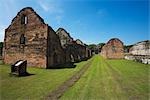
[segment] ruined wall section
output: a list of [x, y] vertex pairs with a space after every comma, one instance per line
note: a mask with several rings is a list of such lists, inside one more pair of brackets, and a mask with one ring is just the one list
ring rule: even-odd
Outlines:
[[65, 29], [61, 28], [59, 28], [56, 32], [56, 33], [59, 37], [61, 44], [62, 47], [65, 48], [66, 48], [67, 45], [71, 43], [72, 43], [73, 39], [70, 35]]
[[47, 38], [47, 31], [48, 27], [47, 26], [44, 22], [42, 18], [31, 8], [27, 7], [27, 8], [22, 9], [12, 21], [10, 26], [5, 30], [4, 49], [4, 63], [9, 64], [11, 64], [21, 59], [22, 60], [27, 60], [28, 62], [28, 66], [45, 67], [46, 67], [46, 56]]
[[110, 40], [106, 43], [108, 44], [105, 44], [102, 48], [101, 55], [106, 58], [111, 59], [117, 59], [124, 58], [124, 51], [123, 46], [123, 42], [116, 38], [114, 38]]
[[67, 63], [70, 62], [74, 62], [75, 60], [75, 55], [76, 57], [75, 52], [76, 51], [75, 46], [73, 42], [73, 39], [70, 35], [65, 29], [61, 28], [59, 28], [56, 32], [56, 33], [58, 36], [60, 40], [62, 48], [64, 49], [66, 57], [65, 55], [65, 58]]
[[47, 60], [48, 68], [54, 67], [58, 65], [63, 64], [66, 62], [65, 56], [65, 52], [61, 45], [60, 40], [58, 36], [53, 29], [49, 26], [48, 29], [48, 39], [47, 43], [48, 45], [47, 50], [48, 48], [47, 53]]
[[86, 55], [87, 51], [86, 50], [86, 46], [81, 40], [77, 39], [76, 42], [77, 52], [78, 58], [79, 60], [83, 60], [87, 58]]
[[149, 55], [150, 57], [150, 41], [148, 40], [146, 41], [142, 41], [138, 43], [137, 43], [130, 48], [129, 53], [133, 55]]
[[150, 40], [145, 40], [147, 41], [142, 41], [135, 44], [130, 48], [129, 53], [125, 55], [125, 59], [130, 60], [132, 60], [146, 64], [150, 64]]

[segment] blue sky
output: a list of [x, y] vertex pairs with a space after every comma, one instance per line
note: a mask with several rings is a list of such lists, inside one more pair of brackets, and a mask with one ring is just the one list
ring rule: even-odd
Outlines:
[[67, 30], [74, 39], [81, 39], [83, 42], [88, 44], [106, 42], [110, 39], [115, 37], [121, 39], [126, 45], [129, 44], [133, 44], [139, 41], [146, 40], [150, 39], [149, 35], [150, 31], [148, 30], [149, 22], [148, 15], [149, 17], [149, 7], [148, 3], [149, 4], [148, 0], [1, 0], [0, 7], [0, 41], [3, 41], [4, 35], [4, 29], [8, 27], [11, 22], [11, 21], [16, 15], [18, 11], [25, 7], [31, 7], [44, 19], [45, 23], [49, 24], [55, 31], [60, 27], [62, 27]]

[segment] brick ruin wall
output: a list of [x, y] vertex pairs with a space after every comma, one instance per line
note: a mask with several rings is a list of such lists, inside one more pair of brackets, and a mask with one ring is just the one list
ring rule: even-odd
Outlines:
[[[13, 19], [11, 24], [5, 31], [4, 48], [4, 63], [9, 64], [11, 64], [21, 59], [22, 60], [27, 60], [28, 62], [28, 66], [35, 66], [42, 67], [46, 67], [46, 55], [47, 37], [47, 29], [48, 29], [47, 25], [43, 23], [39, 17], [37, 16], [35, 12], [34, 12], [30, 9], [26, 9], [25, 11], [23, 10], [17, 14], [17, 16]], [[22, 19], [25, 15], [28, 19], [27, 20], [27, 24], [22, 23]], [[26, 42], [22, 44], [20, 42], [22, 41]], [[23, 37], [21, 41], [21, 39], [22, 35], [24, 38]], [[25, 39], [25, 41], [23, 40], [24, 39]]]
[[[65, 40], [67, 42], [71, 42], [66, 48], [64, 43], [63, 47], [60, 43], [65, 41], [61, 39], [59, 39], [59, 36], [51, 27], [44, 23], [44, 21], [32, 8], [28, 7], [23, 9], [22, 9], [12, 21], [10, 25], [5, 31], [4, 48], [3, 53], [4, 63], [7, 64], [12, 64], [19, 60], [27, 60], [28, 62], [28, 66], [33, 66], [37, 67], [48, 68], [69, 62], [73, 62], [80, 61], [90, 56], [91, 56], [90, 51], [86, 46], [79, 44], [70, 37]], [[65, 35], [71, 36], [69, 34], [69, 33]]]
[[66, 61], [65, 56], [65, 52], [63, 48], [61, 46], [60, 41], [58, 36], [55, 32], [50, 26], [48, 29], [48, 40], [47, 44], [48, 42], [47, 53], [47, 60], [48, 66], [49, 68], [55, 66], [62, 64], [64, 64]]
[[107, 44], [106, 44], [102, 47], [101, 54], [104, 58], [113, 59], [119, 59], [124, 58], [124, 54], [123, 43], [118, 39], [112, 39], [110, 40], [109, 40]]
[[125, 56], [125, 59], [130, 60], [132, 60], [140, 62], [146, 64], [150, 64], [150, 42], [148, 39], [147, 41], [143, 41], [135, 44], [130, 48], [129, 53], [128, 52]]
[[59, 37], [61, 44], [61, 45], [65, 51], [66, 55], [66, 62], [77, 62], [88, 58], [92, 55], [90, 55], [90, 51], [78, 38], [75, 42], [73, 39], [67, 31], [62, 28], [59, 28], [56, 32]]

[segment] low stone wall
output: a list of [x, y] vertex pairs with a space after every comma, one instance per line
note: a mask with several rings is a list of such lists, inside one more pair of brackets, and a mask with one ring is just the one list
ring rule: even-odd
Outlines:
[[130, 60], [131, 60], [143, 63], [144, 64], [150, 64], [150, 55], [125, 55], [125, 59]]

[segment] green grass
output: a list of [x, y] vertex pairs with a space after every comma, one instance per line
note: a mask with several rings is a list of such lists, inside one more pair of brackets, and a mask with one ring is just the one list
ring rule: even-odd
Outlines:
[[92, 64], [85, 74], [84, 74], [76, 84], [69, 89], [64, 94], [60, 99], [63, 100], [148, 100], [149, 94], [149, 72], [149, 65], [146, 65], [139, 63], [131, 61], [123, 60], [108, 60], [104, 59], [98, 55], [93, 57], [95, 58], [94, 59]]
[[[108, 60], [104, 59], [98, 55], [97, 55], [93, 57], [93, 61], [90, 67], [89, 68], [81, 78], [75, 85], [68, 89], [60, 99], [63, 100], [148, 100], [149, 92], [149, 65], [146, 65], [139, 63], [131, 61], [123, 60]], [[36, 75], [30, 75], [32, 76], [22, 77], [11, 77], [9, 76], [10, 70], [10, 66], [8, 65], [4, 65], [0, 62], [0, 99], [3, 100], [29, 100], [27, 99], [34, 100], [42, 99], [46, 96], [53, 90], [55, 89], [65, 81], [70, 78], [73, 74], [80, 70], [87, 61], [83, 61], [85, 62], [76, 63], [76, 68], [64, 69], [49, 69], [29, 68], [27, 69], [29, 73], [34, 74]]]
[[85, 60], [84, 62], [76, 63], [76, 68], [56, 69], [46, 69], [32, 68], [28, 67], [26, 71], [30, 73], [35, 75], [33, 75], [25, 77], [11, 77], [9, 76], [10, 70], [10, 66], [8, 65], [4, 65], [0, 64], [0, 99], [3, 100], [29, 100], [27, 99], [34, 100], [42, 99], [46, 96], [53, 90], [57, 88], [60, 85], [66, 80], [70, 78], [73, 74], [80, 70], [82, 67], [86, 62]]
[[1, 59], [0, 61], [0, 65], [4, 64], [3, 63]]

